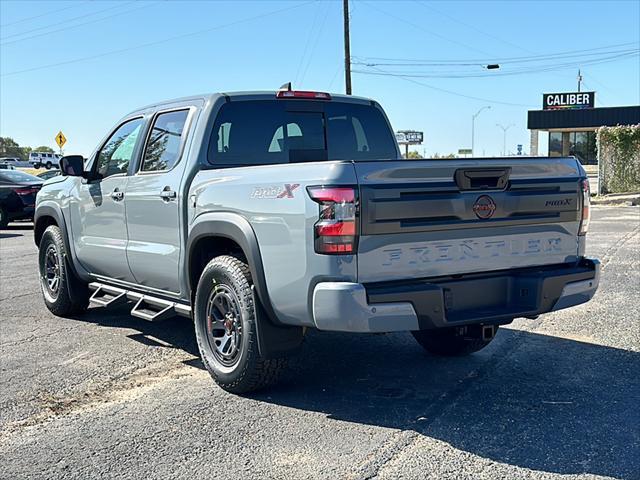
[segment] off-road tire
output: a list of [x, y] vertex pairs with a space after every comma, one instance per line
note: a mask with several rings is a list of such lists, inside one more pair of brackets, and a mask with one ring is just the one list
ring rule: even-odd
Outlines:
[[[38, 259], [40, 284], [46, 306], [54, 315], [63, 317], [81, 313], [87, 310], [89, 300], [88, 285], [76, 277], [68, 264], [68, 258], [62, 232], [58, 226], [52, 225], [45, 230], [40, 241]], [[45, 268], [46, 255], [50, 248], [54, 248], [58, 263], [60, 276], [57, 291], [54, 293], [47, 288], [47, 284]]]
[[[273, 384], [277, 381], [287, 364], [286, 358], [266, 359], [259, 354], [256, 326], [256, 307], [252, 285], [251, 274], [247, 264], [236, 257], [224, 255], [213, 259], [205, 266], [198, 283], [194, 305], [194, 314], [196, 338], [203, 363], [215, 382], [226, 391], [239, 394], [257, 390]], [[208, 331], [210, 298], [216, 294], [216, 289], [229, 289], [235, 297], [240, 314], [241, 336], [238, 358], [233, 365], [223, 365], [214, 352], [215, 347], [211, 345], [211, 337]]]
[[53, 165], [52, 162], [48, 161], [47, 160], [46, 166], [45, 164], [47, 170], [51, 169]]
[[[427, 351], [432, 354], [440, 356], [463, 356], [471, 354], [480, 350], [489, 345], [495, 336], [491, 339], [487, 340], [483, 340], [480, 335], [466, 336], [457, 336], [454, 328], [446, 328], [442, 329], [432, 330], [413, 331], [412, 334], [418, 343]], [[496, 330], [497, 335], [498, 326], [495, 326]]]

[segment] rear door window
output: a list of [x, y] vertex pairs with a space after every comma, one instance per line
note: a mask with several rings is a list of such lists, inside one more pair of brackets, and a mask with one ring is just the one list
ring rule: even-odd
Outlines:
[[380, 110], [370, 105], [335, 102], [279, 101], [246, 101], [230, 102], [223, 105], [214, 124], [208, 154], [209, 162], [219, 166], [256, 165], [331, 160], [358, 160], [393, 159], [397, 158], [396, 144], [386, 120]]
[[186, 109], [184, 110], [166, 112], [158, 114], [155, 120], [150, 134], [147, 140], [142, 164], [141, 171], [145, 172], [170, 170], [178, 161], [180, 157], [183, 136], [185, 124], [190, 110]]

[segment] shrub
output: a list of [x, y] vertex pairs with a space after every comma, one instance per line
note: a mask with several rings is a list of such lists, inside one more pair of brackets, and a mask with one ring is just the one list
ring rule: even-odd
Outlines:
[[600, 186], [600, 193], [618, 193], [636, 191], [640, 191], [640, 124], [629, 126], [602, 127], [597, 130], [597, 143]]

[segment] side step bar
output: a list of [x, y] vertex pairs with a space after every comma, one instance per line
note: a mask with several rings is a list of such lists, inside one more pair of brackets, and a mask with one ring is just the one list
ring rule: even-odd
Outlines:
[[126, 291], [120, 289], [108, 287], [104, 285], [95, 284], [97, 287], [90, 298], [90, 302], [96, 305], [105, 307], [117, 305], [127, 302]]
[[95, 291], [90, 298], [90, 303], [100, 306], [107, 307], [121, 304], [130, 301], [136, 302], [131, 311], [131, 315], [149, 321], [160, 321], [178, 315], [191, 318], [191, 306], [169, 301], [157, 297], [96, 282], [89, 283], [89, 289]]

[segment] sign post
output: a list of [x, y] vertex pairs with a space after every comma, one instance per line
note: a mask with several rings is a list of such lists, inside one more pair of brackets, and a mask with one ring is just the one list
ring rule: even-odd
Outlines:
[[57, 135], [55, 136], [55, 140], [60, 149], [60, 153], [62, 156], [62, 149], [65, 144], [67, 140], [62, 131], [59, 131]]

